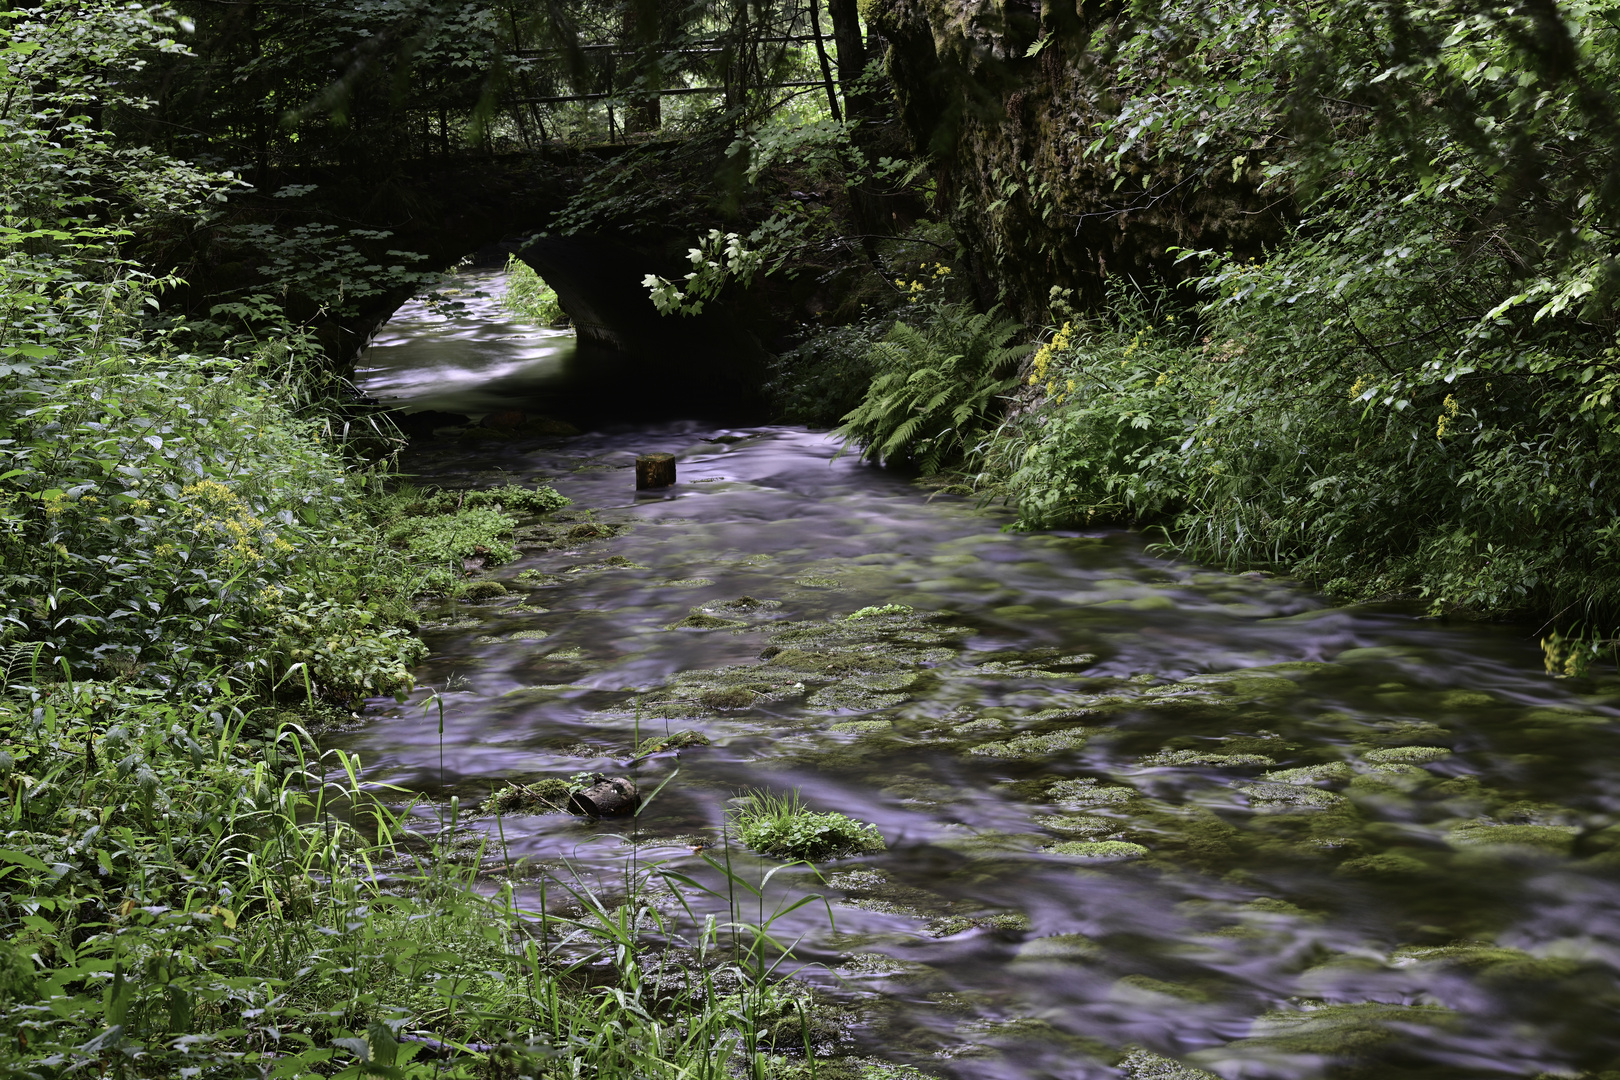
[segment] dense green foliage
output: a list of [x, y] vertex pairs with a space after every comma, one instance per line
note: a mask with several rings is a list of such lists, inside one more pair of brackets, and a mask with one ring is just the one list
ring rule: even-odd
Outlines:
[[920, 328], [899, 320], [871, 350], [869, 359], [876, 373], [862, 403], [847, 415], [837, 434], [864, 447], [863, 456], [885, 461], [911, 460], [927, 474], [964, 459], [988, 433], [986, 429], [1001, 406], [998, 399], [1018, 383], [1013, 368], [1028, 348], [1009, 344], [1022, 327], [997, 312], [975, 313], [962, 304], [942, 304], [923, 309], [927, 314]]
[[[278, 296], [292, 289], [352, 296], [377, 268], [324, 229], [262, 227], [254, 242], [281, 286], [197, 325], [157, 313], [174, 280], [156, 280], [125, 253], [153, 251], [211, 217], [236, 180], [122, 141], [151, 105], [130, 91], [146, 67], [180, 56], [182, 23], [118, 5], [53, 4], [11, 17], [4, 45], [4, 156], [0, 160], [0, 873], [0, 1071], [21, 1076], [484, 1076], [715, 1077], [766, 1071], [759, 1016], [778, 1017], [768, 922], [733, 942], [720, 927], [669, 920], [645, 900], [646, 870], [610, 901], [566, 876], [546, 880], [574, 917], [518, 908], [507, 885], [488, 896], [449, 802], [428, 827], [401, 807], [408, 796], [364, 782], [361, 761], [319, 748], [319, 729], [370, 697], [406, 693], [422, 656], [412, 599], [425, 592], [468, 598], [504, 589], [467, 573], [513, 555], [508, 541], [519, 520], [568, 503], [550, 488], [443, 492], [389, 486], [393, 432], [350, 404], [309, 337], [287, 322]], [[680, 950], [687, 976], [679, 990], [647, 973], [648, 940]], [[584, 974], [604, 955], [615, 958], [611, 986]], [[229, 326], [252, 327], [260, 336], [229, 338]], [[367, 8], [325, 14], [363, 21]]]
[[[1295, 573], [1343, 597], [1419, 595], [1437, 611], [1537, 612], [1606, 629], [1620, 614], [1620, 580], [1612, 570], [1620, 494], [1611, 465], [1618, 440], [1614, 228], [1620, 208], [1611, 165], [1620, 146], [1612, 98], [1620, 35], [1601, 5], [1552, 10], [1189, 3], [1137, 6], [1103, 32], [1094, 76], [1115, 104], [1089, 133], [1069, 132], [1076, 153], [1119, 171], [1123, 215], [1198, 179], [1248, 180], [1299, 211], [1288, 240], [1256, 260], [1217, 251], [1181, 252], [1194, 277], [1182, 287], [1115, 281], [1108, 316], [1062, 317], [1026, 371], [1025, 386], [986, 450], [980, 484], [1014, 503], [1026, 528], [1129, 521], [1162, 525], [1170, 548], [1230, 568], [1264, 567]], [[843, 432], [878, 450], [928, 423], [945, 396], [909, 392], [911, 373], [935, 366], [892, 361]], [[982, 385], [977, 376], [952, 375], [959, 401]], [[901, 332], [917, 356], [929, 330]], [[913, 454], [927, 468], [951, 459]]]

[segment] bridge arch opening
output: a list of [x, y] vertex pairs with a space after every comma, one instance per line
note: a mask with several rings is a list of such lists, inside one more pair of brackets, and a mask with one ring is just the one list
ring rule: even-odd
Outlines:
[[[612, 238], [507, 238], [481, 247], [464, 258], [439, 286], [406, 299], [384, 318], [355, 362], [355, 383], [364, 394], [390, 408], [405, 431], [421, 435], [438, 428], [477, 425], [546, 435], [656, 419], [698, 419], [739, 424], [763, 419], [761, 393], [768, 355], [723, 307], [714, 307], [695, 317], [659, 315], [641, 281], [648, 271], [663, 269], [647, 252]], [[512, 279], [508, 260], [532, 269], [553, 291], [570, 324], [565, 330], [514, 310], [504, 301]]]

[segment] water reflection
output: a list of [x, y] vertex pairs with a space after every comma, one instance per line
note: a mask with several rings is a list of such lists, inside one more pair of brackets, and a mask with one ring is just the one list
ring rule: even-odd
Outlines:
[[[549, 481], [578, 505], [530, 528], [525, 556], [497, 573], [513, 594], [485, 605], [442, 605], [413, 703], [375, 703], [369, 726], [345, 738], [377, 778], [474, 803], [504, 780], [621, 770], [632, 745], [650, 731], [698, 729], [712, 745], [647, 761], [643, 778], [680, 774], [638, 824], [641, 856], [704, 874], [690, 842], [721, 825], [727, 799], [746, 787], [800, 788], [808, 802], [879, 824], [890, 850], [777, 880], [782, 892], [824, 891], [836, 899], [836, 927], [807, 907], [777, 927], [823, 966], [800, 974], [858, 1004], [857, 1043], [953, 1077], [1054, 1077], [1577, 1076], [1620, 1067], [1620, 859], [1615, 685], [1547, 679], [1522, 627], [1442, 625], [1398, 611], [1335, 609], [1286, 581], [1217, 573], [1155, 557], [1131, 534], [1004, 534], [1005, 515], [951, 498], [930, 499], [900, 478], [840, 457], [825, 437], [787, 428], [724, 429], [666, 421], [566, 439], [438, 443], [406, 467], [447, 485]], [[554, 815], [507, 817], [499, 827], [510, 858], [558, 859], [612, 881], [626, 857], [617, 826]], [[665, 497], [636, 497], [629, 464], [648, 450], [676, 453], [681, 482]], [[878, 604], [908, 604], [919, 613], [848, 622], [850, 612]], [[731, 623], [714, 629], [671, 628], [696, 609]], [[422, 711], [431, 687], [440, 690], [444, 725]]]

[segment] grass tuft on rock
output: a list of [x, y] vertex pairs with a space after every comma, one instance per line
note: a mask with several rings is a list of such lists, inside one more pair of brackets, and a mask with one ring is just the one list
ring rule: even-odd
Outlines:
[[814, 862], [883, 850], [886, 844], [875, 826], [852, 819], [842, 813], [813, 811], [801, 801], [796, 790], [784, 796], [753, 791], [731, 810], [732, 822], [742, 843], [762, 855]]

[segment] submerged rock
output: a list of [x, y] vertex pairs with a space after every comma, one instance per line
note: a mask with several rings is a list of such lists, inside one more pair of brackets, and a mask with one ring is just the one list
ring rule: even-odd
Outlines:
[[1215, 1074], [1179, 1062], [1147, 1050], [1138, 1048], [1130, 1051], [1119, 1063], [1117, 1067], [1126, 1080], [1221, 1080]]
[[705, 630], [746, 628], [748, 624], [744, 621], [724, 618], [704, 613], [698, 612], [689, 615], [682, 619], [670, 624], [668, 629], [701, 629]]
[[1122, 786], [1099, 786], [1096, 778], [1078, 778], [1055, 781], [1048, 786], [1047, 795], [1054, 802], [1061, 806], [1123, 805], [1138, 796], [1135, 789]]

